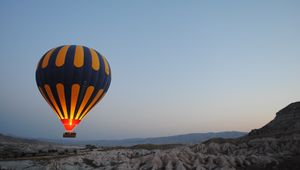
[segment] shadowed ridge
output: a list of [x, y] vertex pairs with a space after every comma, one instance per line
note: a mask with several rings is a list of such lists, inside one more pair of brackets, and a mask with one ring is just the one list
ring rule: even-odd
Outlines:
[[290, 104], [276, 113], [276, 116], [281, 116], [287, 114], [300, 114], [300, 100], [299, 102], [295, 102]]
[[248, 135], [248, 137], [279, 137], [292, 134], [300, 134], [300, 102], [295, 102], [290, 104], [276, 113], [276, 117], [270, 122], [261, 128], [252, 130]]

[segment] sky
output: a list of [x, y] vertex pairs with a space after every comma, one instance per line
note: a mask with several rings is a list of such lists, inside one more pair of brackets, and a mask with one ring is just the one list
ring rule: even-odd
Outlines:
[[290, 103], [300, 100], [300, 1], [255, 0], [249, 1], [231, 0], [227, 1], [169, 0], [160, 1], [156, 0], [102, 1], [73, 1], [69, 0], [59, 1], [25, 1], [3, 0], [0, 4], [0, 81], [0, 133], [33, 138], [42, 138], [61, 139], [64, 129], [57, 117], [39, 93], [35, 80], [35, 71], [37, 63], [46, 51], [54, 47], [66, 44], [84, 45], [95, 49], [106, 56], [112, 70], [112, 80], [110, 88], [104, 99], [87, 115], [76, 129], [78, 139], [117, 139], [137, 137], [152, 137], [201, 132], [236, 131], [249, 131], [263, 126], [274, 118], [275, 113]]

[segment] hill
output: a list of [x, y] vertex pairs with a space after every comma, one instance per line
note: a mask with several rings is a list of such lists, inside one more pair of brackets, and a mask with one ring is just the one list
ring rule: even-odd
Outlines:
[[300, 132], [300, 102], [296, 102], [290, 104], [276, 113], [276, 117], [271, 121], [267, 124], [261, 128], [252, 130], [247, 137], [253, 137], [251, 138], [260, 137], [266, 137], [271, 136], [276, 137], [280, 137], [284, 135], [299, 134]]
[[226, 132], [219, 132], [199, 133], [195, 133], [178, 135], [162, 137], [144, 138], [136, 138], [117, 140], [99, 140], [87, 141], [83, 141], [77, 142], [80, 144], [91, 144], [101, 146], [130, 146], [142, 144], [195, 144], [209, 139], [218, 137], [223, 138], [236, 138], [241, 137], [247, 134], [248, 133], [243, 132], [233, 131], [230, 131]]

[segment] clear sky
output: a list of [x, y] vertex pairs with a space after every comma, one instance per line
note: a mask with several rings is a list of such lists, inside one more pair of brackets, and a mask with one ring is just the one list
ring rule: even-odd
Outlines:
[[196, 132], [225, 131], [229, 130], [248, 131], [262, 126], [274, 118], [277, 111], [292, 102], [300, 100], [300, 1], [253, 0], [249, 1], [197, 1], [172, 0], [156, 1], [116, 1], [18, 1], [0, 1], [0, 81], [0, 133], [39, 138], [61, 138], [64, 128], [38, 91], [35, 81], [35, 72], [36, 64], [45, 52], [51, 48], [65, 44], [79, 44], [94, 48], [107, 57], [112, 69], [112, 82], [107, 95], [84, 119], [76, 129], [79, 139], [112, 139], [160, 136]]

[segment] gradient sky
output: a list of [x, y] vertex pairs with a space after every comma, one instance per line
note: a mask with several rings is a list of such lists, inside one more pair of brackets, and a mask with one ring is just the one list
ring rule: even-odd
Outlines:
[[124, 138], [161, 136], [195, 132], [225, 131], [229, 130], [246, 131], [263, 126], [274, 118], [276, 112], [290, 103], [300, 99], [300, 1], [253, 0], [249, 1], [197, 1], [170, 0], [160, 1], [47, 1], [8, 1], [0, 1], [0, 50], [1, 54], [0, 71], [0, 133], [37, 138], [62, 138], [63, 126], [39, 93], [35, 81], [35, 72], [36, 64], [45, 52], [51, 48], [65, 44], [79, 44], [94, 48], [107, 57], [112, 69], [112, 81], [108, 94], [84, 119], [76, 129], [79, 139], [117, 139]]

